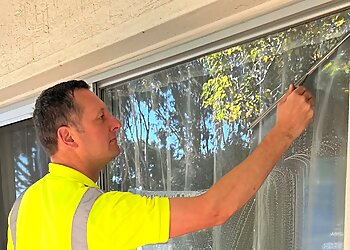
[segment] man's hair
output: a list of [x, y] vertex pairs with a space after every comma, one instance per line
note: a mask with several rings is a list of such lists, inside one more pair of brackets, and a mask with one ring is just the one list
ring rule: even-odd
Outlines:
[[73, 80], [71, 81], [63, 82], [58, 84], [43, 91], [37, 99], [35, 104], [35, 108], [33, 114], [33, 120], [37, 136], [46, 151], [50, 156], [56, 153], [58, 148], [57, 131], [59, 127], [71, 125], [74, 126], [78, 126], [81, 112], [81, 108], [77, 104], [74, 99], [74, 91], [80, 89], [89, 89], [89, 85], [85, 81], [79, 80]]

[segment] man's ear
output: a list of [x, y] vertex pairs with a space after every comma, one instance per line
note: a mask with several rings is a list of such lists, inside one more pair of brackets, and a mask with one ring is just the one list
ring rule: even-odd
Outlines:
[[58, 142], [59, 142], [69, 147], [77, 147], [78, 145], [75, 141], [71, 130], [70, 128], [66, 126], [61, 126], [63, 127], [58, 128], [57, 132]]

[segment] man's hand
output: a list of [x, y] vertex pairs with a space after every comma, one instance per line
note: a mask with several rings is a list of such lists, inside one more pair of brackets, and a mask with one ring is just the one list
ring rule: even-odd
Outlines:
[[277, 112], [277, 117], [275, 127], [276, 129], [292, 140], [296, 139], [305, 129], [311, 121], [314, 113], [314, 101], [311, 93], [302, 86], [296, 88], [291, 84], [287, 92], [284, 97], [278, 105]]

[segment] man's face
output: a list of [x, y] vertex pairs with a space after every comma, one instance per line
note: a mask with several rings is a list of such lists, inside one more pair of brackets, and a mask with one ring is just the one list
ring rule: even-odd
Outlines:
[[94, 93], [86, 89], [79, 89], [74, 92], [74, 99], [81, 110], [79, 128], [75, 132], [75, 139], [79, 146], [77, 150], [80, 156], [90, 161], [90, 163], [103, 166], [115, 157], [120, 154], [120, 149], [117, 143], [116, 136], [121, 126], [121, 123], [111, 115], [106, 106]]

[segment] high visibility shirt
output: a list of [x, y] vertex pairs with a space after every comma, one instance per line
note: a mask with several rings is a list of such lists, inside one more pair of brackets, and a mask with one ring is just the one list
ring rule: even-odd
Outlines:
[[141, 245], [167, 242], [169, 238], [170, 211], [168, 198], [149, 198], [129, 193], [116, 191], [103, 193], [93, 181], [81, 173], [71, 168], [62, 165], [49, 163], [49, 173], [30, 187], [16, 202], [9, 215], [8, 250], [66, 250], [70, 249], [75, 250], [117, 249], [124, 250], [135, 249]]

